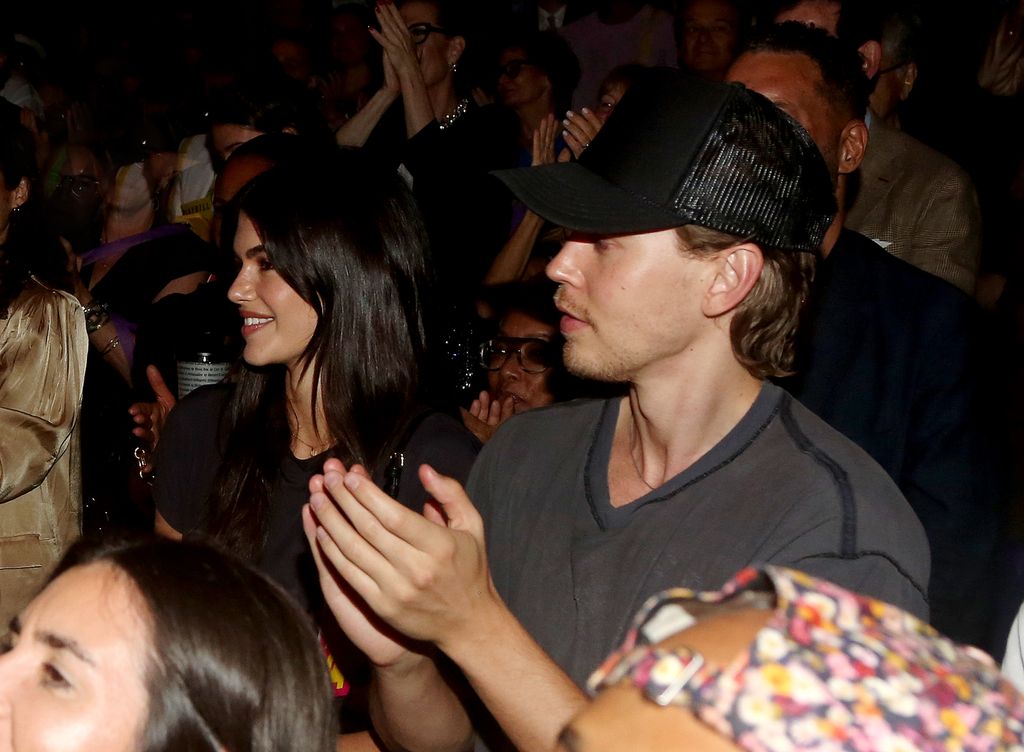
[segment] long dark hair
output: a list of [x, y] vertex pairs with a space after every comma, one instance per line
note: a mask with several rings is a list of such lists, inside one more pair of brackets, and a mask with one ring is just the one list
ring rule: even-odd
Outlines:
[[149, 701], [141, 748], [144, 752], [246, 750], [257, 752], [297, 749], [326, 752], [335, 748], [336, 735], [326, 663], [310, 620], [277, 585], [245, 563], [204, 543], [159, 540], [81, 539], [70, 548], [58, 566], [51, 579], [74, 567], [96, 563], [108, 563], [128, 578], [143, 601], [152, 636], [145, 676]]
[[5, 318], [11, 304], [23, 290], [30, 277], [34, 275], [49, 286], [69, 291], [71, 287], [66, 270], [66, 258], [57, 238], [44, 232], [37, 204], [33, 199], [37, 170], [35, 158], [35, 143], [32, 134], [4, 109], [0, 114], [0, 180], [3, 190], [11, 192], [24, 180], [28, 182], [29, 200], [11, 214], [6, 242], [0, 248], [0, 318]]
[[[317, 325], [304, 354], [304, 366], [320, 389], [313, 392], [312, 415], [322, 407], [334, 454], [348, 463], [361, 463], [379, 479], [414, 410], [419, 364], [424, 350], [423, 295], [427, 280], [426, 235], [410, 192], [394, 172], [382, 170], [355, 152], [338, 152], [325, 162], [276, 167], [252, 180], [238, 196], [238, 210], [252, 222], [275, 270], [317, 312]], [[270, 493], [281, 462], [290, 450], [291, 436], [286, 410], [284, 366], [244, 368], [227, 410], [225, 453], [210, 500], [207, 531], [245, 558], [256, 559], [265, 543]]]

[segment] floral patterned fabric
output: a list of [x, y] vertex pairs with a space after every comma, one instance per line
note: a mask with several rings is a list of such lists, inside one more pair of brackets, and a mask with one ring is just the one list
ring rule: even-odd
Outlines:
[[[768, 566], [762, 571], [745, 569], [717, 593], [697, 593], [684, 589], [668, 590], [650, 599], [638, 614], [624, 644], [589, 680], [592, 692], [628, 678], [654, 702], [689, 707], [698, 718], [749, 751], [770, 752], [797, 750], [878, 752], [985, 750], [1024, 750], [1024, 698], [1000, 674], [991, 657], [974, 648], [956, 645], [925, 623], [895, 607], [792, 570]], [[757, 592], [775, 592], [775, 611], [746, 652], [724, 668], [706, 665], [700, 655], [686, 649], [667, 651], [649, 644], [664, 638], [665, 624], [695, 622], [683, 610], [707, 611], [707, 604], [735, 603]]]

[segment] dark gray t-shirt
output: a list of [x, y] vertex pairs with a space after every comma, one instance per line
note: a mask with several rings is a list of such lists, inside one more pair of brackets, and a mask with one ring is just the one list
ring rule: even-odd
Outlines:
[[485, 448], [470, 474], [469, 493], [484, 517], [491, 571], [498, 590], [518, 619], [555, 661], [580, 685], [623, 638], [631, 618], [648, 596], [672, 586], [714, 591], [744, 566], [767, 563], [791, 566], [902, 607], [927, 618], [928, 547], [922, 527], [891, 478], [864, 452], [776, 386], [766, 383], [751, 409], [725, 438], [681, 474], [625, 507], [613, 508], [609, 501], [607, 469], [620, 400], [572, 402], [526, 413], [506, 423]]

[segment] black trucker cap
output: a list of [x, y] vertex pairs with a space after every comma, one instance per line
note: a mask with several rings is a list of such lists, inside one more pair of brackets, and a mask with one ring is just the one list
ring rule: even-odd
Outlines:
[[832, 180], [822, 156], [804, 128], [765, 98], [739, 84], [713, 83], [672, 69], [653, 69], [629, 88], [600, 132], [576, 162], [494, 172], [532, 211], [567, 229], [598, 234], [631, 234], [696, 224], [783, 250], [817, 252], [836, 211]]

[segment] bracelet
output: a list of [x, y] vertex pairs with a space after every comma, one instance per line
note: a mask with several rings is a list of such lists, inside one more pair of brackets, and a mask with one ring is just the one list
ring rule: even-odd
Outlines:
[[120, 346], [120, 342], [119, 337], [115, 335], [111, 338], [103, 349], [99, 351], [102, 356], [105, 356]]
[[89, 306], [83, 307], [83, 312], [85, 317], [87, 333], [91, 334], [103, 327], [110, 320], [109, 311], [109, 306], [104, 303], [98, 303], [94, 301]]

